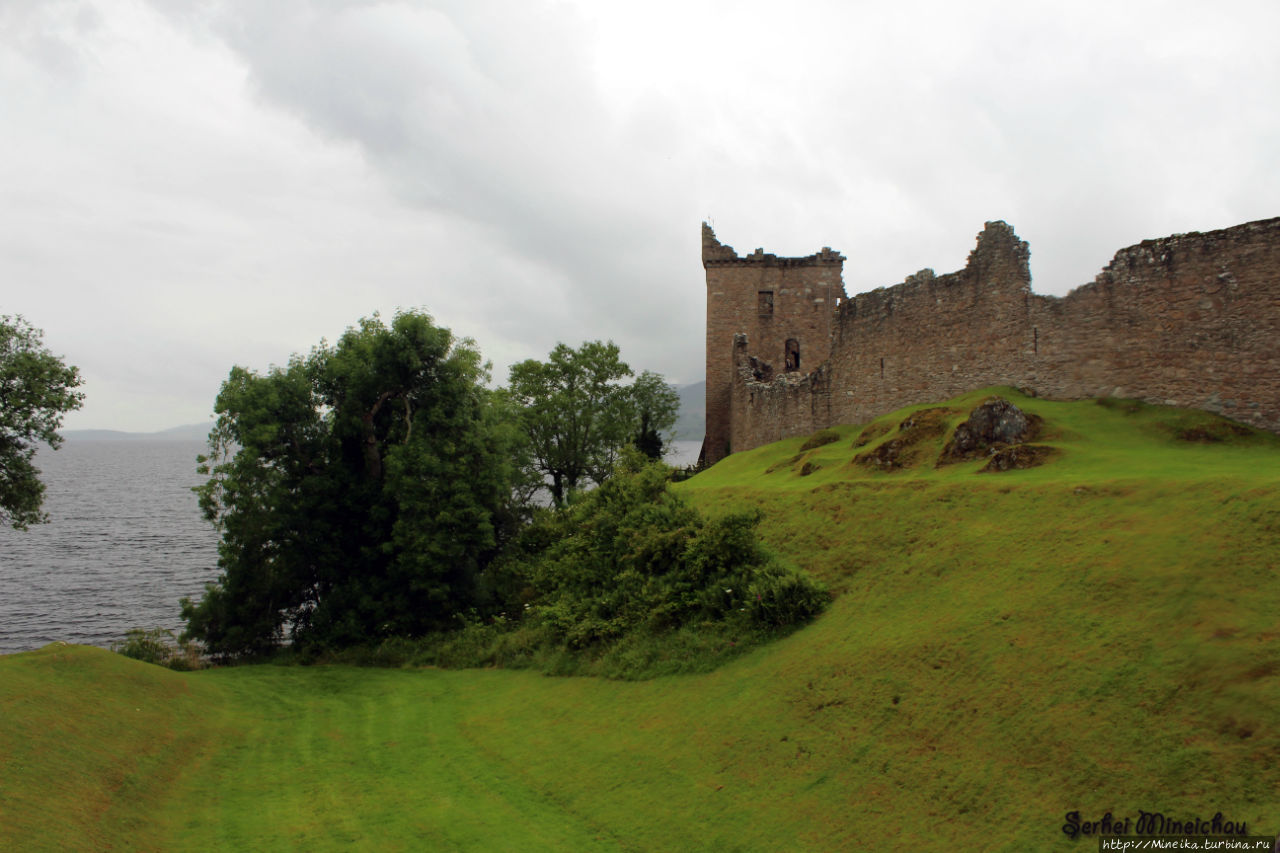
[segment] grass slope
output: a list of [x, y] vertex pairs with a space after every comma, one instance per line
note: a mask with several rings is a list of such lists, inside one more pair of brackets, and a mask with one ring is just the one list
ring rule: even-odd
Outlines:
[[[1049, 464], [1031, 470], [979, 475], [980, 461], [933, 468], [946, 431], [921, 440], [916, 467], [884, 474], [851, 461], [897, 436], [907, 409], [805, 451], [799, 438], [728, 458], [679, 488], [710, 512], [755, 504], [767, 513], [762, 530], [775, 549], [841, 593], [828, 612], [810, 627], [708, 674], [632, 683], [546, 678], [527, 672], [248, 667], [180, 675], [91, 649], [60, 647], [0, 658], [0, 848], [35, 849], [462, 849], [795, 850], [870, 849], [890, 838], [904, 849], [1065, 850], [1064, 813], [1078, 809], [1086, 819], [1156, 810], [1186, 818], [1222, 813], [1260, 833], [1280, 830], [1280, 583], [1280, 441], [1270, 435], [1239, 435], [1212, 416], [1130, 404], [1030, 400], [1004, 389], [1000, 393], [1046, 420], [1041, 443], [1057, 450]], [[987, 395], [984, 391], [945, 403], [948, 429]]]
[[102, 850], [117, 846], [145, 849], [154, 847], [163, 836], [163, 813], [175, 806], [168, 793], [180, 775], [204, 770], [207, 759], [234, 739], [234, 733], [218, 725], [224, 714], [222, 692], [211, 684], [95, 648], [68, 646], [59, 642], [37, 652], [0, 656], [0, 850]]

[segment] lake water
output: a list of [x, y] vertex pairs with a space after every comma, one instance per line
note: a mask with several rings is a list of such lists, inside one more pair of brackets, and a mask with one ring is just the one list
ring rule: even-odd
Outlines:
[[666, 458], [667, 463], [677, 467], [684, 467], [696, 463], [701, 450], [701, 440], [696, 441], [671, 441]]
[[69, 440], [57, 452], [45, 450], [35, 460], [46, 486], [45, 509], [51, 521], [20, 532], [0, 526], [0, 653], [34, 649], [56, 640], [104, 647], [121, 640], [128, 628], [180, 627], [178, 598], [200, 596], [206, 582], [216, 578], [217, 534], [201, 516], [192, 487], [203, 480], [196, 471], [196, 456], [205, 448], [202, 441], [113, 441]]
[[[178, 600], [185, 596], [197, 598], [217, 575], [217, 534], [201, 515], [191, 487], [202, 482], [194, 459], [205, 448], [202, 441], [100, 441], [68, 440], [59, 451], [44, 451], [36, 459], [46, 486], [45, 509], [52, 520], [22, 532], [0, 525], [0, 654], [34, 649], [55, 641], [108, 647], [132, 627], [180, 629]], [[676, 442], [668, 461], [679, 466], [696, 461], [700, 442]]]

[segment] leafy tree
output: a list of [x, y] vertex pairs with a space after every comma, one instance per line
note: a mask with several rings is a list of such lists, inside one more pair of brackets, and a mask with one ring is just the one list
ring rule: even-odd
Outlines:
[[521, 410], [533, 467], [550, 481], [548, 487], [556, 506], [563, 506], [569, 493], [589, 482], [600, 483], [608, 476], [620, 449], [634, 442], [653, 458], [661, 457], [662, 442], [659, 433], [673, 427], [678, 407], [678, 395], [656, 374], [646, 372], [632, 385], [621, 384], [633, 371], [619, 358], [619, 348], [612, 342], [591, 341], [575, 350], [560, 342], [544, 362], [530, 359], [511, 367], [508, 394]]
[[67, 365], [41, 345], [43, 334], [20, 316], [0, 316], [0, 521], [18, 529], [27, 529], [30, 524], [46, 521], [47, 517], [41, 510], [44, 487], [32, 462], [38, 445], [41, 441], [56, 450], [63, 440], [57, 432], [65, 412], [80, 408], [84, 394], [75, 390], [82, 382], [76, 367]]
[[632, 442], [637, 449], [651, 460], [656, 461], [663, 457], [666, 444], [662, 437], [662, 432], [669, 432], [676, 422], [680, 405], [678, 391], [661, 376], [645, 370], [630, 388], [630, 396], [634, 407], [635, 431]]
[[263, 652], [287, 637], [295, 642], [340, 646], [393, 635], [416, 636], [444, 626], [473, 602], [476, 578], [495, 553], [510, 522], [516, 431], [495, 412], [486, 367], [470, 340], [457, 341], [423, 313], [398, 313], [388, 328], [376, 315], [346, 332], [334, 347], [323, 344], [262, 376], [239, 366], [232, 370], [216, 401], [217, 421], [210, 435], [210, 456], [201, 460], [209, 480], [198, 489], [203, 510], [221, 531], [219, 579], [199, 602], [183, 601], [188, 636], [202, 640], [212, 653], [225, 656]]

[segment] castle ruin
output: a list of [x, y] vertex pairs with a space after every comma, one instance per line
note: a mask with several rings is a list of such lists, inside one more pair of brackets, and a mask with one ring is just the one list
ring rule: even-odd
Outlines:
[[706, 363], [706, 433], [701, 456], [708, 465], [732, 453], [841, 423], [860, 423], [903, 406], [945, 399], [987, 385], [1013, 385], [1042, 396], [1061, 399], [1115, 396], [1212, 411], [1253, 426], [1280, 433], [1280, 217], [1210, 232], [1175, 235], [1122, 249], [1094, 281], [1057, 298], [1031, 292], [1028, 247], [1005, 222], [987, 222], [963, 270], [939, 276], [927, 268], [896, 285], [847, 298], [842, 281], [844, 257], [828, 248], [808, 257], [780, 257], [760, 251], [741, 257], [702, 224], [702, 256], [707, 286]]

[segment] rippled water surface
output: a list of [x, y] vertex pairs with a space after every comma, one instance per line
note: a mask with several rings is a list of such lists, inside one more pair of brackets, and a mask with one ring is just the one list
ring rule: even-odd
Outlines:
[[194, 458], [205, 448], [202, 441], [114, 441], [68, 440], [58, 452], [45, 450], [35, 460], [47, 488], [45, 506], [51, 522], [22, 531], [0, 526], [0, 653], [34, 649], [56, 640], [107, 647], [121, 639], [128, 628], [180, 627], [178, 598], [201, 595], [206, 582], [215, 579], [217, 534], [200, 514], [192, 487], [202, 481]]

